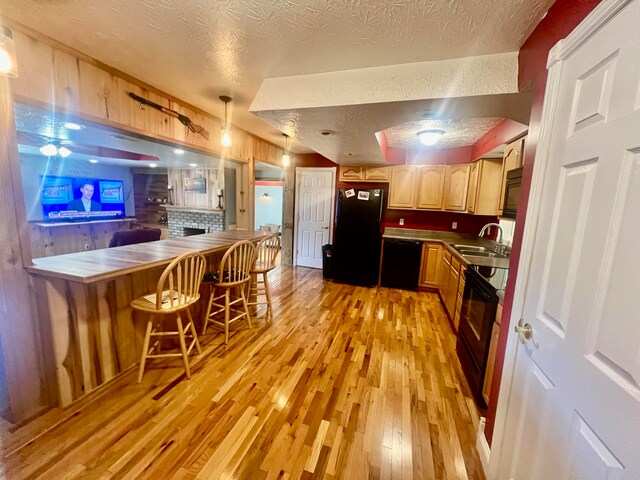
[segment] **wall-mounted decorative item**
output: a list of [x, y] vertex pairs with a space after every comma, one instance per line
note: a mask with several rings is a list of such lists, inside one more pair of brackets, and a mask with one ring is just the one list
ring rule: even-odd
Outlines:
[[206, 188], [206, 178], [203, 176], [196, 176], [192, 177], [184, 177], [184, 191], [191, 193], [206, 193], [207, 189]]

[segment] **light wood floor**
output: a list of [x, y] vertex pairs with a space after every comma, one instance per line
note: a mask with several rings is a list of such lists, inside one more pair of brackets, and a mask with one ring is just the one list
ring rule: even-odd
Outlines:
[[279, 478], [484, 479], [474, 444], [478, 418], [455, 353], [455, 339], [436, 294], [352, 287], [323, 281], [319, 270], [280, 267], [273, 273], [275, 318], [271, 324], [260, 318], [251, 330], [241, 324], [225, 349], [221, 335], [211, 334], [202, 339], [205, 347], [190, 381], [184, 380], [179, 362], [151, 361], [142, 384], [137, 385], [135, 368], [67, 410], [54, 409], [17, 429], [2, 428], [5, 478], [88, 479], [126, 478], [271, 479]]

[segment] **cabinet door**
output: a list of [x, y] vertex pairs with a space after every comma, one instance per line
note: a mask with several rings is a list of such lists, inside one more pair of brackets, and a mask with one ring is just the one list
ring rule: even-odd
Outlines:
[[396, 166], [392, 168], [389, 193], [389, 199], [388, 208], [407, 209], [414, 209], [416, 201], [417, 167], [413, 166]]
[[420, 282], [420, 286], [427, 287], [438, 287], [439, 279], [439, 264], [440, 252], [442, 248], [441, 244], [437, 243], [424, 242], [423, 245], [422, 260]]
[[443, 165], [436, 165], [434, 166], [423, 166], [419, 168], [419, 180], [417, 208], [422, 209], [431, 209], [442, 210], [445, 178], [446, 167]]
[[447, 166], [445, 186], [445, 210], [465, 211], [466, 209], [469, 178], [470, 164], [459, 165]]
[[470, 214], [475, 212], [476, 202], [478, 192], [479, 182], [479, 175], [481, 168], [481, 161], [478, 161], [471, 164], [470, 170], [468, 191], [467, 200], [467, 210]]
[[360, 181], [364, 179], [364, 167], [360, 166], [340, 166], [339, 177], [340, 181]]
[[498, 309], [496, 315], [496, 322], [493, 324], [489, 350], [482, 392], [483, 398], [488, 406], [489, 401], [493, 376], [498, 342], [499, 341], [500, 323], [499, 319], [502, 315], [502, 305], [498, 305]]
[[444, 254], [445, 250], [443, 247], [443, 255], [439, 258], [441, 258], [439, 271], [439, 276], [438, 287], [440, 296], [444, 303], [446, 301], [447, 290], [449, 281], [450, 262], [447, 260]]
[[454, 327], [457, 333], [460, 320], [462, 303], [464, 290], [466, 281], [466, 267], [463, 265], [461, 265], [456, 299], [454, 321]]
[[445, 302], [447, 312], [452, 320], [454, 319], [455, 309], [455, 305], [457, 297], [457, 292], [459, 276], [459, 272], [457, 268], [454, 267], [453, 263], [452, 263], [449, 270], [449, 278], [446, 297]]
[[390, 168], [388, 167], [366, 166], [364, 172], [364, 180], [374, 182], [389, 182], [389, 174]]
[[509, 144], [506, 148], [504, 152], [502, 169], [501, 190], [498, 208], [498, 215], [502, 215], [503, 211], [504, 197], [505, 193], [504, 188], [506, 180], [507, 171], [521, 167], [523, 164], [523, 159], [526, 136]]

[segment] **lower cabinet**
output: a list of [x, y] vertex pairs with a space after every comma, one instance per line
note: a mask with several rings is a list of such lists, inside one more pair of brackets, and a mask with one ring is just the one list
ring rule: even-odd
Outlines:
[[501, 322], [503, 307], [502, 305], [498, 305], [496, 315], [496, 319], [493, 325], [489, 350], [482, 392], [483, 398], [488, 406], [491, 391], [491, 387], [494, 371], [497, 348], [499, 337]]
[[461, 308], [466, 276], [466, 266], [457, 257], [452, 255], [446, 248], [442, 247], [443, 254], [439, 263], [439, 277], [438, 290], [447, 314], [452, 321], [456, 332], [459, 324]]
[[424, 242], [423, 245], [420, 280], [419, 285], [422, 287], [429, 287], [434, 288], [438, 287], [440, 276], [439, 277], [440, 258], [442, 251], [442, 246], [440, 243], [430, 242]]

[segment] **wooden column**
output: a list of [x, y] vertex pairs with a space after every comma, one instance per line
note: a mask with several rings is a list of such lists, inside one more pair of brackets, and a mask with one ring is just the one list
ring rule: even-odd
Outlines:
[[295, 178], [295, 160], [287, 168], [283, 168], [284, 189], [283, 208], [282, 247], [281, 262], [285, 265], [292, 265], [293, 261], [294, 220]]
[[27, 229], [12, 101], [7, 77], [0, 77], [0, 206], [0, 275], [0, 342], [5, 384], [0, 386], [5, 390], [3, 412], [11, 421], [19, 421], [32, 415], [48, 405], [49, 401], [44, 379], [40, 342], [40, 335], [30, 283], [30, 278], [22, 266], [31, 264], [29, 233]]

